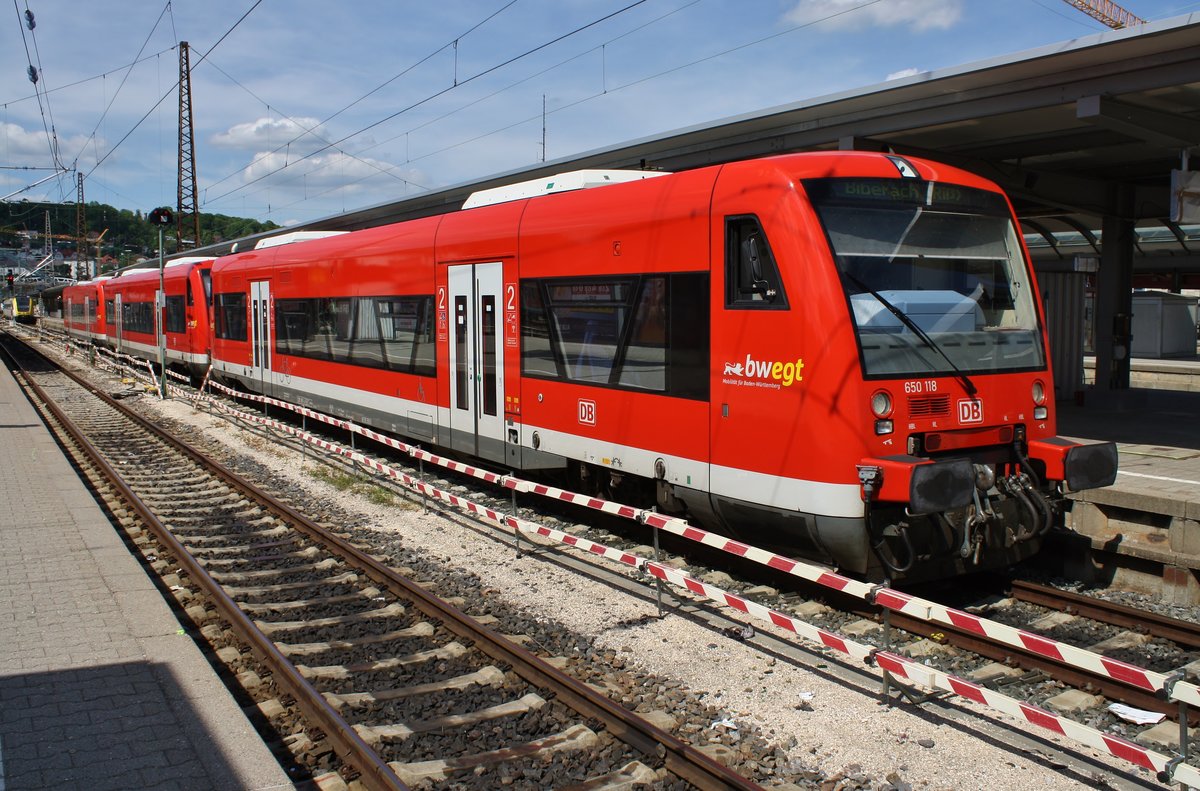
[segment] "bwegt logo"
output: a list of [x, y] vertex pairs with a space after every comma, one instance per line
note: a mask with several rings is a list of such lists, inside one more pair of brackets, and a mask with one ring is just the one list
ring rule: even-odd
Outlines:
[[726, 363], [723, 375], [773, 381], [779, 383], [784, 387], [788, 387], [795, 383], [803, 380], [801, 373], [805, 365], [801, 358], [788, 362], [756, 360], [748, 353], [744, 363]]

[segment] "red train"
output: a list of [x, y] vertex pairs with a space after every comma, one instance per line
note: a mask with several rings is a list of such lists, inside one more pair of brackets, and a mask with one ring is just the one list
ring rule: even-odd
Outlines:
[[106, 314], [103, 292], [103, 283], [111, 278], [100, 277], [95, 279], [64, 288], [62, 294], [62, 308], [64, 328], [68, 334], [81, 340], [102, 344], [107, 341]]
[[160, 286], [160, 275], [158, 267], [128, 270], [115, 277], [103, 277], [65, 288], [63, 293], [65, 329], [69, 334], [104, 345], [127, 354], [155, 362], [159, 360], [159, 340], [162, 335], [168, 365], [201, 377], [209, 365], [211, 326], [211, 268], [214, 258], [190, 256], [169, 260], [163, 269], [162, 286], [165, 296], [160, 310], [154, 309]]
[[[167, 296], [185, 294], [185, 335], [196, 366], [211, 341], [213, 375], [246, 388], [344, 416], [440, 449], [515, 470], [560, 475], [573, 488], [681, 515], [749, 541], [792, 551], [871, 578], [937, 578], [1007, 565], [1034, 554], [1058, 515], [1062, 492], [1110, 484], [1116, 475], [1116, 449], [1111, 443], [1081, 445], [1056, 437], [1048, 344], [1035, 280], [1008, 201], [994, 184], [958, 169], [915, 159], [859, 151], [778, 156], [676, 173], [585, 171], [478, 193], [458, 212], [324, 238], [295, 235], [214, 261], [183, 265]], [[149, 356], [152, 337], [131, 325], [158, 285], [131, 274], [66, 295], [69, 317], [76, 300], [110, 317], [120, 294], [121, 342], [129, 352]], [[211, 295], [211, 339], [208, 330], [202, 293]]]
[[873, 578], [932, 578], [1006, 565], [1035, 553], [1056, 516], [1061, 490], [1108, 485], [1116, 474], [1115, 445], [1078, 445], [1055, 436], [1053, 390], [1040, 298], [1010, 206], [996, 185], [963, 171], [921, 160], [869, 153], [841, 152], [786, 155], [671, 174], [583, 172], [477, 194], [458, 212], [322, 239], [229, 255], [213, 264], [213, 373], [250, 389], [340, 414], [425, 443], [512, 469], [559, 472], [590, 492], [678, 513], [753, 541], [794, 551]]

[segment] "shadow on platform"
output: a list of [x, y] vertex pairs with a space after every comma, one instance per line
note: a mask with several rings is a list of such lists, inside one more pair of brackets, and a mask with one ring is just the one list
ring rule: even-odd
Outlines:
[[[161, 789], [238, 788], [246, 782], [229, 763], [167, 666], [150, 663], [131, 662], [51, 671], [0, 675], [0, 739], [3, 755], [0, 789], [76, 789], [80, 791], [126, 791], [130, 789]], [[205, 745], [202, 756], [197, 745]]]
[[1082, 406], [1066, 401], [1058, 402], [1058, 434], [1068, 437], [1200, 450], [1200, 392], [1132, 388], [1120, 391], [1087, 390]]

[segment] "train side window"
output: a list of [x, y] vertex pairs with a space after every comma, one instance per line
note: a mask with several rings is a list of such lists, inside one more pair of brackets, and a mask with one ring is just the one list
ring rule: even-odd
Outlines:
[[106, 325], [115, 327], [115, 304], [114, 300], [105, 300], [105, 319]]
[[389, 369], [428, 376], [436, 376], [436, 350], [434, 344], [434, 313], [432, 296], [413, 296], [409, 297], [379, 297], [374, 300], [375, 312], [381, 343], [381, 351]]
[[669, 314], [669, 328], [668, 393], [673, 396], [706, 401], [710, 397], [709, 384], [711, 323], [710, 318], [710, 278], [708, 273], [676, 273], [670, 277]]
[[214, 329], [216, 337], [224, 340], [243, 341], [248, 340], [247, 313], [247, 295], [243, 292], [218, 293], [215, 300]]
[[398, 297], [344, 297], [305, 299], [277, 299], [275, 303], [276, 351], [280, 354], [430, 376], [436, 375], [436, 352], [434, 338], [433, 295]]
[[522, 281], [520, 303], [522, 331], [522, 371], [524, 375], [551, 378], [561, 378], [560, 368], [555, 356], [550, 335], [549, 320], [543, 299], [541, 281]]
[[211, 278], [211, 271], [207, 269], [201, 269], [199, 274], [203, 288], [205, 299], [205, 303], [210, 309], [213, 304]]
[[558, 347], [558, 356], [564, 362], [567, 380], [591, 384], [610, 384], [630, 314], [630, 300], [637, 282], [632, 279], [580, 279], [548, 282], [551, 324]]
[[304, 356], [304, 344], [313, 337], [315, 321], [308, 308], [311, 300], [283, 299], [276, 298], [275, 303], [275, 327], [276, 335], [275, 350], [277, 354]]
[[131, 302], [122, 304], [122, 330], [147, 334], [155, 333], [154, 320], [154, 308], [152, 302]]
[[706, 271], [632, 276], [521, 281], [522, 373], [526, 376], [584, 383], [589, 385], [659, 393], [682, 398], [702, 400], [708, 399], [709, 311], [710, 278]]
[[184, 333], [186, 329], [186, 322], [183, 296], [167, 296], [166, 301], [166, 332], [175, 333]]
[[753, 216], [733, 216], [726, 218], [726, 293], [725, 302], [727, 308], [748, 309], [787, 309], [788, 304], [776, 263], [766, 236], [757, 217]]
[[623, 351], [619, 380], [619, 384], [636, 388], [662, 392], [666, 389], [667, 375], [667, 322], [668, 278], [664, 276], [644, 277], [634, 313], [633, 324]]

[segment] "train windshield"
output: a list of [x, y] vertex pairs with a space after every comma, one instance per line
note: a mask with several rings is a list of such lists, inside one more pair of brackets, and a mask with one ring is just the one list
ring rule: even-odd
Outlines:
[[1030, 274], [1006, 203], [1000, 194], [959, 186], [905, 179], [838, 179], [809, 180], [803, 184], [824, 226], [840, 274], [859, 343], [866, 377], [980, 374], [1045, 368], [1045, 356]]

